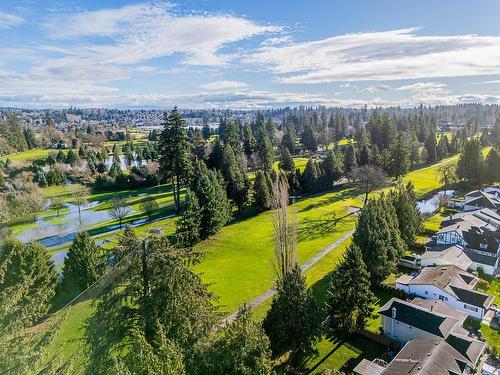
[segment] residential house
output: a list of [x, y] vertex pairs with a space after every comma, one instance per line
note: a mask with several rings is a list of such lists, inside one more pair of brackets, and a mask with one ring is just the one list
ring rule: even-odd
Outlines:
[[384, 375], [400, 375], [404, 374], [411, 375], [445, 375], [472, 374], [485, 348], [486, 344], [465, 336], [451, 336], [444, 340], [415, 339], [408, 342], [389, 364], [382, 373]]
[[493, 296], [474, 290], [479, 278], [453, 265], [449, 266], [445, 266], [425, 267], [417, 274], [413, 276], [408, 275], [404, 275], [396, 280], [396, 288], [403, 291], [409, 295], [414, 295], [426, 299], [442, 301], [452, 308], [477, 319], [482, 319], [485, 315], [491, 306], [493, 301]]
[[470, 192], [464, 196], [464, 200], [460, 202], [459, 207], [464, 211], [475, 210], [479, 208], [488, 208], [497, 212], [498, 214], [500, 211], [500, 186], [493, 186], [481, 190], [477, 190]]
[[438, 300], [425, 300], [420, 298], [416, 298], [411, 302], [393, 298], [378, 310], [381, 317], [383, 329], [383, 334], [391, 340], [404, 344], [414, 339], [424, 339], [435, 340], [446, 339], [449, 335], [454, 334], [468, 335], [468, 332], [462, 327], [467, 315], [452, 308], [442, 301]]
[[421, 267], [432, 266], [444, 266], [453, 265], [465, 271], [472, 267], [473, 262], [471, 260], [465, 252], [463, 247], [459, 245], [445, 245], [441, 246], [436, 246], [431, 248], [420, 256], [420, 263]]
[[500, 233], [498, 229], [500, 225], [500, 216], [494, 211], [487, 209], [481, 209], [470, 212], [455, 214], [446, 219], [442, 223], [442, 228], [435, 234], [433, 243], [436, 244], [432, 250], [438, 251], [443, 249], [443, 246], [450, 245], [458, 245], [462, 247], [464, 252], [472, 262], [470, 268], [474, 270], [481, 268], [484, 273], [491, 275], [497, 272], [500, 254]]

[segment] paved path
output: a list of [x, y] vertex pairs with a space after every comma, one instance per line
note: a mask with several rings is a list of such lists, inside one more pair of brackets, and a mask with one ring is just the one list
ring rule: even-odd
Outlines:
[[[326, 247], [307, 262], [301, 267], [303, 272], [310, 268], [337, 247], [354, 233], [354, 229], [350, 231], [345, 233], [344, 235], [334, 242]], [[247, 302], [247, 307], [251, 309], [261, 304], [273, 296], [275, 292], [274, 288], [271, 288], [266, 291], [248, 303]], [[229, 315], [222, 321], [222, 325], [232, 322], [237, 317], [238, 311], [236, 311]]]

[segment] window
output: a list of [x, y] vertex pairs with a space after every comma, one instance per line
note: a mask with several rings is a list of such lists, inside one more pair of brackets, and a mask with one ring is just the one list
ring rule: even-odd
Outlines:
[[474, 306], [469, 306], [466, 304], [464, 304], [464, 308], [468, 310], [475, 311], [473, 312], [478, 312], [478, 308]]
[[443, 301], [448, 301], [448, 298], [446, 296], [440, 295], [439, 294], [439, 299]]
[[428, 291], [425, 291], [425, 295], [428, 295]]

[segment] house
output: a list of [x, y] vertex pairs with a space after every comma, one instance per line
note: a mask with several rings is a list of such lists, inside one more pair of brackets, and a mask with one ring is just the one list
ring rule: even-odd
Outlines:
[[474, 369], [485, 348], [486, 344], [465, 336], [451, 336], [445, 340], [414, 339], [408, 342], [398, 354], [393, 359], [382, 373], [384, 375], [399, 375], [404, 374], [413, 375], [417, 374], [422, 375], [435, 375], [470, 374], [474, 372]]
[[438, 247], [446, 245], [458, 245], [462, 247], [465, 254], [469, 257], [472, 262], [471, 269], [475, 270], [481, 268], [484, 273], [492, 275], [498, 270], [498, 261], [500, 254], [500, 233], [497, 228], [500, 224], [500, 216], [494, 211], [487, 209], [481, 209], [470, 212], [453, 215], [442, 222], [442, 228], [435, 234], [433, 243]]
[[420, 263], [421, 267], [434, 266], [444, 266], [453, 265], [465, 271], [472, 267], [473, 263], [461, 245], [444, 245], [442, 246], [437, 246], [429, 249], [420, 256]]
[[464, 196], [464, 200], [459, 204], [463, 211], [475, 210], [479, 208], [488, 208], [496, 212], [500, 212], [500, 187], [496, 186], [492, 186], [481, 190], [477, 190], [470, 192]]
[[479, 280], [479, 278], [453, 265], [445, 266], [425, 267], [417, 274], [413, 276], [407, 275], [403, 275], [396, 280], [396, 289], [402, 290], [409, 295], [414, 295], [426, 299], [442, 301], [452, 308], [477, 319], [482, 319], [492, 305], [493, 297], [484, 293], [479, 292], [473, 289]]
[[374, 361], [370, 361], [366, 359], [362, 359], [360, 363], [353, 369], [353, 374], [360, 375], [382, 375], [386, 367]]
[[462, 327], [467, 315], [452, 308], [440, 300], [425, 300], [420, 298], [416, 298], [410, 302], [395, 298], [393, 298], [378, 310], [381, 317], [383, 329], [383, 335], [392, 340], [404, 344], [414, 339], [423, 339], [436, 340], [445, 339], [449, 336], [455, 333], [468, 335], [468, 332]]

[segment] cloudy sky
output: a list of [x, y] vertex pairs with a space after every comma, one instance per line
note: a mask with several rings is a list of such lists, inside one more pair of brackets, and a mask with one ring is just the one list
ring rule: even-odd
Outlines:
[[227, 0], [163, 2], [107, 1], [103, 0], [65, 1], [1, 0], [0, 8], [0, 106], [47, 107], [167, 107], [175, 105], [185, 108], [258, 108], [298, 104], [343, 106], [382, 105], [452, 104], [469, 102], [500, 103], [500, 1], [422, 0], [407, 1], [259, 0], [245, 1]]

